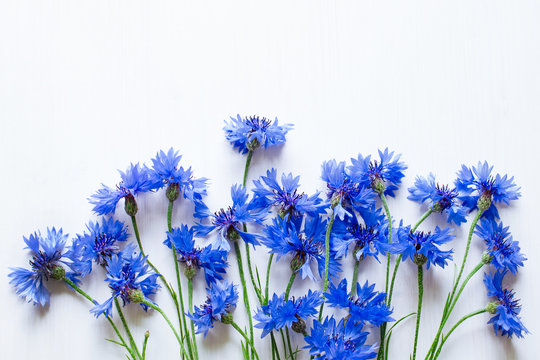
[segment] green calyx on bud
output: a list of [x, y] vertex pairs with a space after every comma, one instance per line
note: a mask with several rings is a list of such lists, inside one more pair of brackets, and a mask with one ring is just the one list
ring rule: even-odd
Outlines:
[[353, 250], [353, 254], [355, 259], [359, 262], [363, 260], [364, 260], [365, 256], [364, 254], [361, 254], [360, 257], [357, 256], [358, 252], [364, 248], [357, 245]]
[[499, 305], [499, 303], [497, 302], [490, 302], [486, 307], [487, 312], [488, 312], [493, 315], [497, 313], [497, 308]]
[[479, 198], [477, 202], [477, 206], [479, 210], [479, 211], [483, 212], [487, 210], [491, 205], [492, 201], [492, 197], [491, 194], [485, 193], [479, 197]]
[[145, 339], [148, 339], [150, 335], [150, 334], [149, 330], [146, 330], [144, 334]]
[[286, 209], [282, 208], [280, 208], [280, 210], [278, 212], [278, 216], [282, 219], [284, 219], [290, 211]]
[[486, 265], [491, 263], [493, 261], [493, 257], [489, 252], [485, 251], [485, 253], [484, 251], [481, 258], [482, 262], [482, 263]]
[[333, 194], [330, 200], [332, 210], [333, 209], [340, 203], [341, 199], [341, 194], [337, 192]]
[[135, 199], [133, 195], [132, 194], [128, 194], [128, 195], [124, 197], [124, 199], [125, 205], [124, 203], [125, 212], [130, 216], [135, 216], [138, 210], [138, 207]]
[[197, 269], [193, 266], [187, 266], [184, 271], [184, 273], [187, 279], [190, 280], [196, 275], [197, 271]]
[[221, 320], [222, 323], [227, 324], [232, 324], [233, 322], [233, 315], [229, 312], [225, 313], [227, 314], [222, 315]]
[[144, 302], [145, 299], [144, 294], [141, 290], [137, 289], [133, 289], [129, 291], [128, 296], [129, 301], [133, 303], [140, 303]]
[[423, 266], [427, 261], [427, 260], [426, 256], [422, 254], [416, 253], [414, 256], [413, 261], [416, 265], [421, 266]]
[[290, 263], [290, 268], [293, 273], [297, 272], [305, 263], [306, 261], [306, 255], [301, 253], [297, 253], [293, 258]]
[[293, 331], [298, 332], [296, 333], [304, 334], [306, 330], [306, 324], [304, 320], [297, 315], [296, 314], [297, 321], [293, 322], [291, 327]]
[[232, 226], [229, 226], [226, 233], [226, 238], [231, 241], [234, 242], [238, 241], [240, 239], [240, 235], [236, 229]]
[[255, 150], [259, 148], [261, 144], [257, 138], [255, 138], [247, 142], [246, 146], [248, 149], [248, 150], [253, 152]]
[[178, 199], [180, 192], [180, 188], [178, 183], [170, 183], [167, 188], [166, 191], [166, 196], [169, 201], [173, 202]]
[[387, 189], [383, 180], [379, 178], [376, 178], [372, 180], [371, 184], [371, 188], [376, 192], [379, 194], [384, 194], [384, 191]]
[[432, 207], [432, 211], [436, 213], [440, 213], [444, 210], [444, 206], [438, 202], [436, 202]]
[[51, 278], [55, 279], [56, 280], [60, 280], [64, 279], [65, 275], [65, 269], [61, 266], [57, 265], [53, 267], [50, 273]]

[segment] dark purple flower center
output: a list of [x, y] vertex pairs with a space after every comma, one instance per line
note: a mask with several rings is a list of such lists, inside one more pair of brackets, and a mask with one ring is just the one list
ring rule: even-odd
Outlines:
[[514, 299], [515, 293], [513, 290], [504, 289], [501, 296], [500, 295], [498, 299], [500, 304], [504, 307], [514, 315], [518, 315], [519, 313], [520, 304], [519, 303], [520, 299]]
[[480, 181], [475, 181], [475, 182], [479, 188], [481, 195], [487, 196], [491, 197], [496, 191], [497, 189], [495, 185], [495, 179], [491, 176], [489, 176], [486, 180]]
[[247, 125], [251, 127], [251, 128], [250, 132], [254, 132], [262, 130], [266, 130], [270, 125], [271, 123], [272, 122], [264, 117], [255, 116], [254, 114], [254, 116], [250, 116], [245, 118], [244, 120]]
[[[493, 252], [496, 252], [501, 254], [506, 257], [509, 256], [515, 252], [512, 249], [510, 241], [509, 243], [509, 238], [505, 238], [502, 234], [498, 233], [493, 233], [491, 239], [490, 244]], [[488, 243], [487, 240], [486, 243]]]
[[451, 207], [454, 202], [454, 200], [458, 195], [458, 191], [454, 188], [450, 189], [448, 185], [446, 185], [440, 186], [438, 183], [436, 186], [436, 191], [438, 198], [437, 203], [441, 209], [441, 211], [445, 210]]
[[34, 272], [40, 275], [43, 275], [48, 280], [49, 276], [51, 275], [54, 268], [57, 265], [56, 262], [59, 261], [62, 255], [60, 251], [56, 251], [52, 256], [47, 255], [46, 253], [40, 250], [39, 253], [35, 254], [29, 262]]
[[430, 234], [430, 232], [425, 233], [421, 231], [415, 233], [409, 232], [408, 238], [410, 242], [414, 245], [416, 252], [420, 251], [422, 247], [422, 246], [426, 241], [428, 238]]
[[180, 252], [180, 256], [178, 260], [183, 263], [188, 267], [192, 267], [199, 268], [201, 262], [199, 256], [202, 250], [194, 248], [191, 251], [185, 252], [186, 251]]
[[379, 180], [383, 181], [385, 180], [382, 173], [383, 171], [383, 165], [381, 162], [380, 164], [375, 160], [370, 162], [368, 166], [368, 172], [369, 178], [372, 184], [376, 181]]
[[221, 209], [218, 211], [214, 213], [214, 219], [212, 220], [212, 224], [221, 229], [225, 228], [228, 229], [232, 226], [233, 227], [235, 227], [238, 223], [239, 222], [235, 220], [235, 215], [233, 209], [229, 206], [227, 210], [223, 209]]
[[361, 249], [371, 244], [378, 238], [379, 234], [378, 230], [372, 227], [368, 227], [361, 225], [355, 225], [348, 228], [349, 233], [354, 237], [357, 249]]
[[299, 194], [296, 189], [291, 193], [289, 192], [273, 190], [275, 197], [274, 206], [281, 206], [281, 212], [284, 214], [289, 214], [292, 216], [296, 217], [300, 215], [296, 209], [296, 205], [300, 199], [304, 196], [304, 192]]
[[328, 194], [328, 198], [332, 201], [337, 200], [342, 202], [342, 206], [349, 206], [351, 203], [351, 199], [356, 197], [360, 192], [360, 185], [351, 181], [350, 179], [345, 179], [342, 185], [336, 187], [331, 184], [327, 183], [327, 188], [329, 189]]
[[101, 265], [106, 265], [109, 258], [119, 250], [119, 248], [116, 244], [116, 238], [109, 234], [102, 233], [95, 236], [94, 249], [96, 253], [96, 262]]

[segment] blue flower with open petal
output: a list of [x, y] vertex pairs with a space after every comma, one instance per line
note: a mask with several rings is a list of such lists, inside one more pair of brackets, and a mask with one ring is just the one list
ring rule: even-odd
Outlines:
[[530, 333], [523, 324], [519, 315], [521, 310], [521, 306], [518, 299], [515, 299], [515, 292], [510, 289], [502, 288], [502, 282], [508, 270], [498, 270], [494, 273], [484, 274], [484, 283], [488, 291], [488, 296], [496, 298], [495, 302], [488, 305], [488, 309], [491, 314], [495, 315], [489, 320], [488, 324], [493, 324], [495, 334], [500, 334], [509, 338], [515, 335], [520, 338], [525, 334]]
[[492, 220], [486, 219], [482, 219], [480, 225], [477, 225], [474, 233], [485, 241], [487, 248], [487, 252], [493, 257], [492, 264], [498, 269], [509, 269], [514, 275], [517, 273], [518, 267], [523, 267], [523, 262], [528, 259], [521, 253], [518, 241], [514, 241], [509, 231], [509, 227], [504, 227], [502, 222], [498, 223]]
[[205, 236], [215, 230], [218, 234], [216, 241], [212, 243], [213, 248], [230, 251], [230, 246], [227, 240], [236, 241], [241, 238], [247, 243], [254, 245], [259, 245], [258, 235], [248, 233], [241, 230], [242, 224], [255, 223], [261, 224], [268, 213], [264, 210], [255, 211], [250, 209], [250, 204], [248, 201], [248, 196], [244, 187], [239, 185], [233, 185], [231, 188], [231, 194], [233, 205], [227, 209], [223, 209], [212, 214], [207, 206], [201, 201], [195, 201], [195, 217], [202, 220], [206, 219], [210, 219], [212, 225], [206, 225], [199, 223], [194, 226], [197, 235], [201, 236]]
[[[263, 244], [269, 249], [269, 252], [277, 255], [276, 260], [279, 260], [283, 256], [290, 255], [294, 258], [291, 261], [291, 270], [295, 272], [299, 271], [303, 279], [308, 278], [315, 280], [311, 267], [315, 262], [322, 278], [324, 273], [325, 263], [325, 237], [326, 221], [322, 221], [320, 217], [306, 218], [303, 230], [297, 229], [295, 225], [288, 222], [284, 219], [278, 218], [273, 219], [272, 224], [266, 226], [265, 231], [266, 236], [262, 240]], [[341, 270], [335, 252], [331, 251], [329, 262], [329, 275], [336, 276]]]
[[[160, 275], [154, 272], [147, 263], [147, 257], [143, 256], [135, 251], [135, 247], [131, 242], [126, 248], [117, 254], [113, 254], [110, 258], [106, 266], [107, 276], [106, 280], [112, 292], [111, 297], [101, 304], [98, 304], [89, 311], [97, 317], [102, 314], [112, 316], [112, 305], [115, 298], [121, 298], [124, 306], [128, 303], [141, 301], [136, 299], [141, 293], [146, 300], [152, 302], [149, 296], [154, 295], [160, 287], [157, 283], [157, 279]], [[144, 310], [147, 310], [147, 305], [140, 303]]]
[[256, 149], [261, 146], [266, 148], [284, 143], [286, 140], [286, 133], [293, 128], [292, 124], [279, 125], [277, 118], [273, 122], [265, 117], [254, 116], [242, 117], [238, 114], [236, 118], [232, 117], [230, 122], [225, 121], [225, 125], [224, 129], [226, 134], [226, 139], [243, 154]]
[[180, 228], [173, 228], [171, 232], [167, 232], [167, 238], [163, 243], [170, 248], [172, 242], [178, 255], [178, 261], [184, 264], [186, 268], [186, 275], [189, 270], [196, 272], [199, 269], [203, 269], [206, 281], [209, 286], [218, 280], [223, 280], [223, 274], [225, 274], [227, 265], [227, 252], [218, 249], [214, 249], [210, 246], [200, 248], [195, 246], [194, 234], [195, 230], [183, 224]]
[[313, 291], [309, 290], [307, 295], [298, 298], [294, 298], [284, 301], [284, 295], [280, 296], [274, 295], [267, 305], [263, 305], [257, 312], [253, 318], [259, 322], [254, 326], [263, 329], [261, 339], [274, 330], [279, 330], [285, 327], [291, 328], [295, 331], [301, 333], [305, 332], [305, 320], [310, 317], [316, 315], [318, 311], [317, 307], [322, 304], [323, 300], [320, 291]]
[[115, 188], [111, 188], [105, 185], [89, 198], [89, 202], [94, 205], [93, 211], [99, 215], [108, 215], [115, 212], [117, 204], [122, 198], [134, 201], [134, 196], [138, 194], [156, 190], [162, 185], [155, 180], [150, 169], [145, 166], [141, 166], [138, 164], [131, 164], [125, 172], [119, 171], [121, 177], [121, 181]]
[[205, 303], [200, 308], [195, 306], [193, 313], [186, 313], [187, 316], [194, 321], [194, 325], [198, 328], [196, 333], [204, 333], [205, 338], [210, 329], [213, 328], [215, 321], [221, 321], [225, 320], [225, 317], [230, 316], [235, 307], [238, 300], [238, 295], [237, 286], [225, 280], [213, 283], [211, 287], [207, 289], [208, 297]]
[[48, 228], [46, 236], [42, 236], [39, 231], [32, 234], [27, 238], [23, 236], [23, 239], [31, 253], [32, 257], [30, 261], [30, 269], [18, 267], [14, 268], [10, 268], [11, 272], [8, 275], [10, 282], [15, 288], [18, 295], [34, 305], [46, 306], [49, 302], [50, 294], [43, 282], [52, 278], [59, 280], [64, 276], [77, 283], [76, 273], [65, 271], [62, 265], [66, 265], [72, 269], [77, 267], [72, 260], [66, 256], [64, 249], [68, 234], [63, 234], [62, 228], [57, 231], [53, 226], [52, 230]]
[[352, 158], [351, 161], [352, 164], [349, 168], [351, 178], [356, 182], [366, 187], [369, 187], [378, 193], [384, 192], [385, 195], [394, 197], [404, 175], [404, 171], [407, 167], [404, 162], [399, 161], [401, 155], [394, 156], [394, 152], [390, 152], [387, 148], [384, 151], [378, 150], [379, 157], [379, 161], [375, 160], [371, 161], [371, 154], [364, 158], [360, 153], [356, 159]]
[[185, 170], [182, 166], [178, 166], [182, 156], [178, 155], [178, 151], [174, 151], [171, 147], [166, 154], [163, 150], [162, 150], [156, 154], [156, 158], [152, 159], [153, 167], [153, 171], [152, 175], [156, 183], [160, 184], [160, 187], [167, 186], [174, 187], [174, 191], [177, 191], [176, 196], [181, 193], [183, 197], [192, 201], [196, 199], [199, 200], [207, 194], [206, 189], [207, 178], [194, 179], [191, 167]]
[[307, 344], [306, 348], [310, 348], [310, 354], [318, 359], [325, 360], [362, 360], [374, 358], [377, 354], [375, 345], [366, 345], [368, 332], [362, 332], [362, 327], [357, 325], [352, 321], [346, 321], [342, 318], [338, 323], [333, 317], [327, 318], [322, 323], [316, 320], [313, 323], [310, 335], [305, 337]]
[[464, 206], [471, 211], [477, 208], [479, 200], [482, 200], [482, 206], [487, 207], [482, 216], [491, 219], [499, 219], [498, 211], [496, 207], [496, 203], [504, 203], [508, 205], [510, 201], [517, 200], [521, 195], [519, 191], [521, 189], [514, 182], [514, 177], [502, 176], [499, 174], [491, 175], [494, 166], [490, 166], [487, 162], [481, 163], [480, 161], [477, 166], [471, 169], [462, 164], [462, 168], [457, 174], [458, 177], [455, 182], [456, 188], [462, 195], [458, 197], [462, 200]]
[[462, 223], [466, 222], [467, 209], [462, 206], [457, 202], [459, 194], [455, 188], [451, 188], [446, 185], [439, 185], [435, 180], [435, 176], [431, 172], [428, 178], [417, 176], [414, 185], [407, 190], [411, 193], [410, 194], [407, 199], [420, 203], [420, 204], [428, 202], [428, 205], [436, 212], [442, 213], [443, 211], [447, 216], [447, 221], [450, 223], [454, 223], [459, 226]]

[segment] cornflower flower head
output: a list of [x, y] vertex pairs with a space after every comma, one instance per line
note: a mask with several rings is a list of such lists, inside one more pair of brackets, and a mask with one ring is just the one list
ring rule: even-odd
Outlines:
[[114, 299], [119, 298], [123, 301], [124, 306], [130, 302], [139, 303], [146, 311], [148, 306], [141, 302], [145, 301], [153, 302], [149, 297], [155, 294], [160, 287], [157, 283], [157, 279], [160, 275], [154, 272], [149, 266], [146, 260], [148, 258], [135, 251], [135, 246], [131, 243], [120, 252], [111, 256], [106, 266], [107, 276], [106, 280], [112, 293], [111, 297], [101, 304], [98, 303], [89, 311], [97, 317], [102, 314], [112, 316], [112, 306]]
[[379, 161], [375, 160], [371, 160], [371, 154], [364, 158], [360, 153], [356, 159], [352, 158], [351, 161], [352, 164], [349, 168], [351, 176], [354, 180], [363, 186], [368, 187], [377, 193], [394, 197], [395, 193], [398, 189], [407, 166], [404, 162], [399, 161], [401, 156], [400, 154], [394, 156], [394, 152], [389, 152], [388, 147], [384, 151], [378, 150], [379, 157]]
[[327, 318], [322, 322], [314, 320], [310, 335], [305, 337], [305, 340], [308, 345], [304, 348], [310, 348], [310, 354], [318, 359], [325, 360], [362, 360], [374, 358], [377, 354], [375, 345], [366, 345], [367, 332], [362, 332], [362, 327], [355, 324], [354, 322], [342, 319], [338, 323], [333, 317]]
[[166, 196], [171, 201], [175, 201], [181, 193], [184, 198], [191, 201], [200, 200], [207, 194], [206, 189], [207, 178], [194, 179], [191, 167], [187, 169], [178, 166], [182, 156], [171, 147], [166, 154], [163, 150], [156, 154], [156, 158], [152, 159], [153, 167], [152, 175], [156, 183], [161, 187], [167, 186]]
[[171, 232], [167, 232], [167, 238], [164, 242], [165, 245], [171, 248], [171, 244], [173, 244], [178, 255], [178, 261], [184, 264], [186, 277], [191, 278], [196, 274], [199, 269], [203, 269], [207, 285], [211, 285], [219, 280], [223, 280], [222, 274], [225, 274], [227, 265], [227, 252], [219, 249], [214, 249], [210, 246], [200, 248], [195, 246], [194, 234], [195, 230], [184, 224], [179, 228], [173, 228]]
[[226, 251], [230, 251], [230, 247], [228, 240], [237, 242], [240, 238], [246, 242], [255, 246], [259, 244], [258, 236], [241, 230], [242, 224], [255, 223], [261, 224], [267, 215], [265, 210], [254, 211], [250, 209], [250, 204], [248, 201], [248, 195], [245, 188], [239, 185], [233, 185], [231, 188], [231, 194], [233, 205], [226, 209], [222, 209], [212, 214], [207, 206], [201, 201], [195, 201], [195, 217], [202, 220], [209, 219], [212, 224], [206, 225], [199, 223], [195, 225], [195, 231], [198, 236], [205, 236], [215, 230], [217, 231], [217, 239], [212, 243], [213, 249], [221, 249]]
[[364, 186], [353, 180], [347, 171], [345, 162], [341, 162], [337, 163], [336, 160], [325, 161], [322, 165], [322, 172], [321, 179], [327, 183], [327, 196], [331, 206], [335, 214], [339, 219], [343, 220], [347, 217], [352, 217], [355, 209], [359, 211], [370, 209], [375, 205], [374, 193]]
[[276, 117], [274, 122], [264, 117], [255, 116], [242, 117], [238, 114], [236, 118], [230, 116], [231, 122], [225, 121], [225, 125], [224, 129], [226, 134], [226, 138], [240, 153], [244, 154], [249, 151], [253, 151], [262, 146], [266, 148], [278, 145], [284, 143], [286, 139], [285, 135], [293, 128], [292, 124], [279, 125]]
[[324, 294], [330, 307], [334, 307], [348, 309], [349, 315], [348, 321], [358, 324], [363, 326], [366, 322], [376, 326], [395, 320], [390, 316], [393, 312], [385, 302], [386, 294], [375, 291], [375, 284], [369, 285], [367, 281], [363, 286], [356, 285], [356, 297], [349, 294], [347, 288], [347, 280], [343, 279], [338, 286], [330, 283], [328, 292]]
[[127, 226], [121, 221], [115, 220], [111, 217], [107, 218], [103, 217], [100, 222], [94, 222], [90, 221], [87, 225], [87, 231], [82, 235], [77, 235], [70, 246], [67, 254], [71, 259], [76, 259], [77, 271], [83, 277], [90, 273], [92, 269], [92, 261], [101, 266], [105, 266], [112, 255], [118, 253], [120, 249], [118, 242], [123, 242], [129, 237]]
[[89, 198], [89, 202], [94, 205], [93, 211], [99, 215], [108, 215], [114, 213], [118, 202], [123, 198], [125, 202], [125, 210], [128, 215], [133, 216], [137, 213], [138, 208], [135, 199], [136, 194], [154, 191], [162, 185], [153, 178], [151, 170], [145, 166], [141, 166], [138, 164], [131, 164], [125, 172], [119, 171], [121, 177], [121, 181], [114, 189], [105, 185]]
[[519, 191], [521, 189], [514, 182], [514, 177], [502, 176], [499, 174], [491, 175], [494, 166], [490, 166], [487, 162], [481, 163], [480, 161], [477, 166], [471, 169], [462, 164], [462, 168], [457, 174], [458, 177], [455, 182], [456, 188], [461, 195], [459, 197], [463, 204], [470, 212], [477, 208], [483, 211], [482, 216], [491, 219], [500, 219], [495, 203], [504, 203], [509, 206], [510, 201], [517, 200], [521, 195]]
[[432, 265], [436, 265], [443, 268], [452, 257], [453, 250], [441, 250], [440, 246], [447, 243], [452, 240], [455, 236], [451, 234], [451, 228], [440, 229], [437, 225], [433, 233], [427, 232], [417, 231], [413, 233], [410, 226], [403, 226], [400, 222], [400, 226], [397, 232], [397, 242], [390, 245], [390, 252], [402, 255], [403, 262], [408, 258], [417, 265], [422, 265], [427, 264], [427, 269]]
[[518, 271], [518, 267], [523, 267], [523, 262], [528, 259], [521, 253], [518, 241], [514, 241], [509, 231], [509, 227], [504, 227], [503, 222], [497, 223], [496, 221], [487, 219], [482, 219], [479, 225], [476, 226], [474, 233], [485, 241], [487, 248], [487, 252], [492, 260], [491, 262], [496, 268], [501, 270], [508, 269], [515, 275]]
[[194, 306], [194, 313], [187, 313], [186, 315], [193, 320], [197, 329], [196, 333], [204, 333], [205, 338], [210, 329], [214, 327], [214, 322], [219, 321], [228, 324], [232, 324], [232, 312], [235, 308], [238, 300], [238, 296], [237, 285], [234, 285], [226, 280], [213, 283], [211, 287], [207, 289], [208, 295], [206, 302], [200, 307]]
[[432, 208], [434, 212], [443, 213], [446, 213], [448, 223], [453, 223], [459, 226], [462, 223], [466, 222], [467, 209], [458, 203], [458, 192], [455, 187], [452, 188], [447, 185], [439, 185], [435, 180], [435, 176], [431, 172], [427, 178], [417, 176], [414, 185], [407, 190], [411, 193], [408, 197], [409, 200], [417, 202], [421, 204], [426, 203]]
[[72, 259], [66, 256], [64, 249], [68, 235], [63, 233], [62, 228], [57, 231], [54, 227], [51, 229], [47, 228], [47, 233], [44, 237], [39, 231], [32, 234], [27, 238], [22, 237], [27, 246], [24, 249], [29, 249], [32, 259], [29, 261], [30, 269], [18, 267], [10, 268], [11, 272], [8, 275], [11, 284], [15, 287], [17, 295], [34, 305], [44, 306], [48, 304], [50, 299], [50, 293], [43, 283], [51, 278], [57, 280], [62, 280], [65, 276], [72, 281], [79, 282], [76, 278], [77, 274], [73, 272], [67, 272], [62, 265], [66, 265], [73, 270], [74, 266]]
[[295, 177], [290, 173], [287, 175], [282, 173], [281, 180], [281, 186], [277, 180], [277, 172], [275, 168], [267, 171], [266, 176], [261, 176], [260, 180], [253, 180], [255, 188], [253, 189], [254, 197], [251, 206], [255, 209], [264, 209], [269, 210], [273, 207], [277, 208], [279, 216], [283, 218], [287, 217], [292, 220], [301, 221], [302, 216], [306, 214], [313, 216], [317, 216], [326, 212], [321, 204], [322, 200], [319, 197], [319, 193], [309, 196], [298, 191], [300, 176]]
[[[291, 271], [295, 272], [299, 271], [303, 279], [308, 277], [315, 282], [315, 278], [311, 266], [316, 263], [321, 278], [324, 273], [325, 261], [324, 257], [325, 251], [325, 231], [327, 222], [319, 217], [306, 218], [303, 230], [288, 222], [284, 219], [278, 218], [274, 218], [271, 225], [267, 225], [264, 231], [266, 235], [262, 240], [263, 244], [269, 249], [269, 252], [277, 255], [276, 261], [287, 254], [293, 257], [290, 263]], [[335, 276], [341, 271], [335, 252], [331, 250], [331, 255], [329, 261], [329, 271], [330, 275]]]
[[521, 310], [521, 306], [518, 299], [515, 298], [515, 292], [511, 289], [502, 288], [502, 282], [508, 270], [498, 270], [494, 273], [484, 274], [484, 283], [488, 292], [488, 296], [497, 298], [487, 306], [488, 311], [494, 316], [489, 320], [488, 324], [493, 324], [494, 332], [498, 335], [500, 331], [501, 336], [506, 336], [510, 338], [514, 335], [520, 338], [525, 334], [530, 333], [523, 324], [519, 315]]
[[293, 297], [292, 299], [285, 301], [284, 295], [278, 296], [275, 293], [267, 305], [263, 305], [258, 310], [254, 317], [258, 322], [255, 327], [263, 329], [261, 339], [274, 330], [279, 330], [285, 327], [290, 328], [295, 332], [303, 334], [306, 329], [306, 325], [305, 320], [312, 316], [316, 315], [318, 311], [317, 307], [323, 303], [323, 297], [319, 291], [313, 291], [309, 290], [307, 295], [297, 298]]

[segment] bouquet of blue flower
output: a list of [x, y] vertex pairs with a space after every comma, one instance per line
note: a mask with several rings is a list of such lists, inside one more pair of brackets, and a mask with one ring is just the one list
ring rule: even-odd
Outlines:
[[[248, 185], [248, 176], [253, 153], [283, 144], [292, 126], [256, 116], [238, 116], [225, 123], [225, 137], [246, 159], [243, 182], [231, 186], [231, 204], [220, 209], [210, 209], [205, 201], [208, 182], [206, 178], [196, 178], [191, 168], [180, 166], [181, 157], [176, 150], [159, 151], [148, 166], [137, 163], [120, 172], [120, 181], [113, 188], [103, 184], [89, 199], [99, 219], [92, 221], [68, 243], [68, 235], [54, 227], [22, 237], [30, 254], [29, 268], [11, 268], [10, 281], [18, 295], [34, 305], [45, 306], [50, 300], [48, 281], [61, 282], [89, 301], [89, 311], [97, 318], [106, 319], [117, 337], [110, 340], [122, 348], [129, 360], [145, 360], [149, 331], [142, 336], [132, 332], [123, 308], [131, 303], [138, 304], [145, 311], [159, 313], [176, 338], [179, 346], [172, 351], [180, 359], [199, 360], [198, 343], [219, 323], [230, 325], [239, 336], [239, 347], [245, 360], [310, 358], [359, 360], [364, 359], [389, 360], [391, 336], [405, 319], [415, 318], [416, 326], [409, 351], [412, 359], [435, 360], [439, 357], [447, 340], [464, 321], [484, 313], [492, 315], [488, 321], [498, 336], [521, 337], [529, 332], [520, 319], [520, 304], [514, 292], [504, 285], [506, 276], [515, 276], [526, 259], [507, 227], [501, 222], [497, 206], [519, 199], [520, 191], [513, 178], [493, 173], [493, 167], [484, 162], [472, 167], [462, 166], [453, 185], [439, 184], [433, 174], [416, 177], [407, 197], [427, 209], [414, 225], [398, 221], [392, 216], [388, 199], [396, 196], [407, 168], [400, 156], [389, 150], [379, 151], [377, 157], [359, 155], [349, 162], [332, 160], [323, 162], [321, 178], [326, 184], [326, 190], [309, 195], [300, 190], [300, 177], [289, 173], [279, 176], [277, 169], [270, 169]], [[424, 355], [416, 351], [420, 334], [425, 272], [445, 268], [453, 260], [454, 229], [470, 221], [463, 258], [456, 262], [454, 281], [447, 286], [448, 294], [440, 309], [440, 320], [430, 347]], [[174, 261], [175, 278], [171, 282], [145, 252], [137, 223], [139, 208], [138, 197], [162, 189], [168, 202], [167, 229], [163, 234], [164, 243]], [[402, 262], [409, 262], [418, 274], [418, 306], [400, 319], [395, 316], [399, 302], [393, 297], [398, 271]], [[449, 320], [468, 283], [482, 269], [488, 300], [484, 307], [471, 311], [452, 324]], [[374, 259], [385, 275], [385, 284], [358, 283], [359, 266], [368, 256]], [[84, 290], [95, 266], [103, 269], [110, 296], [106, 299], [96, 299]], [[284, 291], [270, 288], [270, 270], [278, 264], [285, 264], [288, 281]], [[178, 200], [192, 203], [192, 217], [183, 224], [172, 224], [173, 207]], [[485, 242], [485, 251], [472, 269], [468, 257], [474, 235]], [[451, 225], [422, 232], [418, 227], [431, 215], [442, 216]], [[193, 305], [193, 283], [204, 280], [208, 299], [202, 304]], [[165, 292], [176, 313], [167, 315], [154, 296], [160, 291]], [[291, 288], [299, 281], [311, 282], [309, 290], [301, 296], [291, 296]], [[268, 262], [259, 267], [252, 261], [253, 251], [264, 251]], [[239, 324], [234, 315], [241, 295], [246, 322]], [[228, 277], [229, 260], [238, 265], [239, 284]], [[127, 225], [115, 217], [119, 202], [132, 223]], [[354, 264], [352, 273], [347, 273], [342, 265], [348, 255]]]

